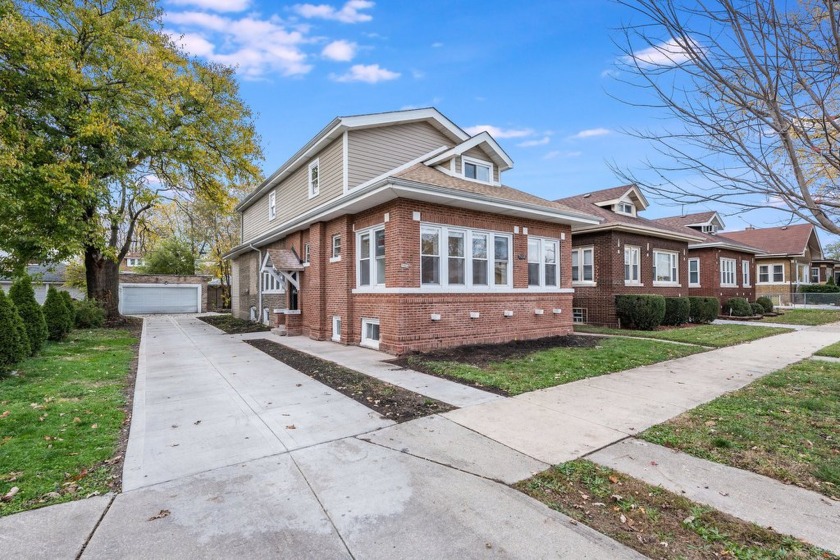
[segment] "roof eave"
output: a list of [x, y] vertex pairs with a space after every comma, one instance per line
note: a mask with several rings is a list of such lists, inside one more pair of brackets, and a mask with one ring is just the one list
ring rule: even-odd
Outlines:
[[573, 229], [573, 234], [592, 233], [602, 231], [616, 230], [646, 235], [654, 237], [684, 241], [689, 243], [702, 240], [700, 238], [662, 230], [635, 225], [614, 223], [609, 223], [596, 226]]

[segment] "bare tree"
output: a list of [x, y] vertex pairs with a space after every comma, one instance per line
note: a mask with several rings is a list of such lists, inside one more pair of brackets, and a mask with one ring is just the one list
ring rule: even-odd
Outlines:
[[660, 110], [676, 126], [666, 129], [631, 130], [632, 135], [650, 141], [669, 163], [647, 161], [643, 173], [614, 168], [625, 180], [638, 183], [657, 196], [682, 204], [717, 201], [743, 211], [771, 207], [779, 208], [830, 232], [840, 234], [840, 199], [837, 192], [840, 167], [840, 6], [836, 0], [792, 0], [780, 3], [769, 0], [617, 0], [641, 19], [623, 27], [619, 46], [623, 53], [618, 80], [643, 89], [641, 99], [622, 99], [630, 104]]

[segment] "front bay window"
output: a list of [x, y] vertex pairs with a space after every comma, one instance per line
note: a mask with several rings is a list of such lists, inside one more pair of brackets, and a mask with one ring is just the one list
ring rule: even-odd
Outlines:
[[654, 251], [653, 254], [654, 267], [653, 274], [654, 281], [658, 283], [665, 283], [674, 284], [678, 283], [679, 278], [678, 273], [678, 253], [667, 251]]
[[358, 286], [385, 285], [385, 231], [383, 226], [357, 233], [357, 258]]
[[558, 251], [558, 242], [553, 240], [539, 238], [529, 237], [528, 244], [528, 285], [536, 287], [556, 287], [558, 284], [558, 267], [557, 263]]
[[453, 227], [428, 225], [421, 227], [421, 285], [425, 287], [438, 286], [471, 287], [512, 287], [511, 270], [511, 235], [486, 232]]

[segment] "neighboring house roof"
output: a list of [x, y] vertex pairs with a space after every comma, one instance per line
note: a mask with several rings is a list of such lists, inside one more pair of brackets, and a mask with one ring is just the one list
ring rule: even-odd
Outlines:
[[[35, 281], [46, 284], [63, 284], [65, 281], [66, 264], [61, 263], [50, 265], [44, 265], [38, 264], [28, 265], [26, 271]], [[11, 282], [12, 279], [5, 277], [0, 277], [0, 281], [5, 282]]]
[[813, 257], [822, 258], [822, 252], [814, 226], [810, 224], [793, 224], [795, 225], [767, 228], [759, 228], [733, 232], [724, 232], [719, 235], [740, 243], [756, 247], [762, 250], [764, 256], [804, 256], [809, 244], [813, 244], [816, 253]]
[[328, 144], [342, 135], [345, 131], [416, 122], [427, 122], [436, 128], [456, 144], [463, 142], [472, 137], [434, 108], [424, 108], [335, 118], [330, 123], [240, 202], [235, 209], [241, 212], [258, 200], [262, 194], [306, 163], [310, 158]]
[[612, 230], [627, 231], [647, 235], [690, 242], [696, 242], [704, 240], [699, 233], [688, 231], [683, 227], [674, 227], [641, 217], [621, 214], [600, 206], [611, 201], [616, 201], [635, 188], [640, 195], [639, 189], [631, 184], [619, 187], [611, 188], [559, 199], [556, 202], [581, 212], [593, 214], [602, 220], [599, 225], [585, 225], [574, 228], [574, 233], [581, 233], [593, 231]]
[[702, 238], [702, 242], [694, 242], [689, 244], [689, 248], [717, 248], [726, 249], [754, 254], [762, 253], [763, 250], [719, 235], [699, 231], [693, 228], [706, 225], [710, 225], [715, 221], [723, 226], [723, 222], [715, 211], [711, 211], [680, 216], [660, 218], [652, 220], [660, 224], [676, 228], [685, 228], [695, 235]]
[[637, 185], [629, 184], [591, 192], [580, 195], [588, 201], [596, 206], [603, 207], [615, 204], [622, 200], [629, 200], [634, 202], [640, 210], [648, 209], [649, 203], [646, 198]]

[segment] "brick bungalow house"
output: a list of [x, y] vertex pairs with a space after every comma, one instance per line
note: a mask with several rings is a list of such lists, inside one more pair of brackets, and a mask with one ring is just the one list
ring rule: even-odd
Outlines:
[[822, 248], [814, 226], [810, 224], [796, 224], [787, 226], [767, 228], [752, 228], [741, 231], [720, 233], [722, 237], [760, 249], [761, 253], [756, 255], [756, 297], [765, 296], [779, 296], [776, 303], [790, 303], [790, 293], [795, 293], [799, 284], [812, 284], [812, 274], [811, 265], [813, 261], [822, 261]]
[[615, 296], [619, 294], [659, 294], [665, 296], [689, 296], [687, 259], [689, 243], [703, 243], [703, 235], [683, 227], [674, 227], [638, 216], [650, 205], [641, 191], [636, 185], [626, 185], [560, 199], [557, 202], [581, 212], [596, 215], [601, 223], [574, 225], [572, 239], [572, 285], [575, 289], [573, 308], [574, 322], [613, 326], [619, 325], [615, 307]]
[[756, 256], [761, 250], [718, 235], [726, 226], [717, 212], [711, 211], [653, 220], [658, 223], [677, 228], [682, 227], [702, 237], [701, 241], [688, 243], [688, 287], [690, 296], [705, 296], [718, 298], [722, 305], [731, 297], [742, 297], [753, 303], [756, 297], [754, 272]]
[[227, 255], [232, 259], [232, 311], [236, 316], [284, 326], [286, 333], [376, 348], [393, 353], [480, 342], [489, 343], [567, 334], [572, 331], [571, 226], [597, 225], [598, 219], [590, 214], [502, 185], [502, 174], [513, 166], [510, 158], [487, 132], [471, 136], [433, 108], [338, 118], [333, 120], [237, 206], [242, 222], [242, 242]]

